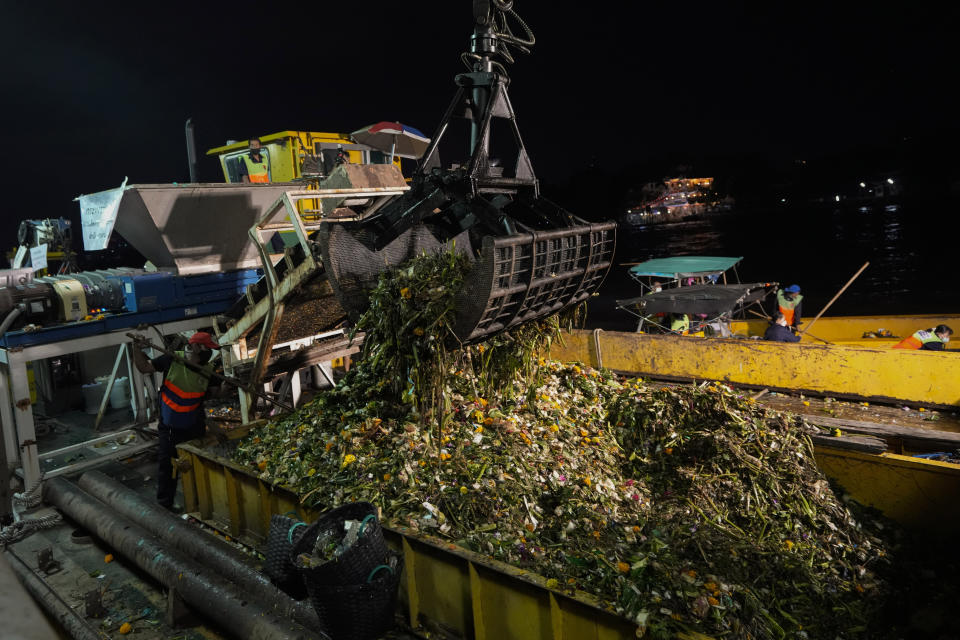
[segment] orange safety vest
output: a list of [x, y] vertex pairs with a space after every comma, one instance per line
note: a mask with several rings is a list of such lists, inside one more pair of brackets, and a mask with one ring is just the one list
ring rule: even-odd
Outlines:
[[931, 342], [941, 342], [940, 338], [936, 334], [931, 331], [925, 330], [919, 330], [912, 335], [904, 339], [892, 348], [901, 349], [909, 349], [918, 350], [922, 348], [924, 344]]
[[[185, 428], [194, 426], [202, 416], [203, 400], [209, 384], [209, 377], [213, 369], [212, 365], [206, 365], [201, 372], [193, 371], [183, 364], [175, 361], [170, 366], [165, 376], [160, 392], [161, 403], [160, 410], [161, 422], [170, 427], [177, 428]], [[182, 351], [177, 354], [183, 357]]]
[[241, 156], [242, 161], [244, 162], [250, 183], [270, 183], [269, 168], [269, 161], [268, 157], [262, 148], [260, 151], [260, 162], [255, 162], [250, 156], [249, 152]]
[[803, 295], [797, 294], [792, 300], [788, 300], [782, 290], [778, 290], [777, 294], [777, 298], [779, 310], [784, 316], [788, 325], [793, 325], [794, 321], [795, 307], [802, 301]]

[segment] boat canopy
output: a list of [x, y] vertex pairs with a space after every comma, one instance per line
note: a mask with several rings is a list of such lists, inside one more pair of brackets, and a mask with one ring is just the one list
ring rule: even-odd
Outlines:
[[635, 308], [645, 314], [668, 313], [693, 315], [698, 314], [709, 316], [718, 316], [762, 299], [778, 285], [774, 283], [728, 284], [727, 285], [711, 284], [672, 288], [638, 297], [624, 300], [617, 300], [617, 306], [632, 313]]
[[743, 258], [739, 257], [690, 256], [673, 257], [652, 259], [631, 267], [629, 272], [633, 276], [648, 276], [678, 279], [686, 277], [697, 277], [721, 274], [737, 265]]

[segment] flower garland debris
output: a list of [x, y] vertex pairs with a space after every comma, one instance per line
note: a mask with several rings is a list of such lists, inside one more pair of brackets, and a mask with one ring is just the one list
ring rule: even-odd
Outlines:
[[255, 429], [239, 444], [234, 458], [254, 469], [261, 479], [290, 487], [310, 507], [327, 508], [362, 499], [378, 505], [385, 520], [445, 538], [471, 550], [544, 575], [552, 588], [589, 591], [638, 625], [638, 633], [664, 639], [682, 630], [736, 638], [850, 637], [866, 626], [885, 588], [873, 568], [886, 560], [881, 542], [839, 502], [814, 464], [810, 439], [777, 413], [766, 411], [720, 386], [658, 388], [579, 365], [562, 365], [532, 355], [555, 337], [558, 319], [523, 328], [477, 346], [451, 347], [455, 294], [469, 264], [451, 252], [420, 256], [405, 267], [384, 274], [358, 327], [366, 332], [362, 361], [334, 388], [293, 413]]

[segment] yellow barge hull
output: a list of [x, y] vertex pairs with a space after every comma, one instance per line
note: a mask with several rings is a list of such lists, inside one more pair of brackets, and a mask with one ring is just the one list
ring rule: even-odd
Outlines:
[[[411, 628], [478, 640], [505, 640], [535, 638], [546, 640], [635, 640], [638, 627], [617, 614], [589, 593], [564, 591], [543, 577], [405, 527], [384, 527], [388, 545], [404, 553], [405, 567], [399, 598]], [[837, 482], [851, 498], [877, 509], [907, 528], [921, 528], [947, 537], [960, 533], [960, 514], [955, 507], [956, 496], [960, 494], [960, 466], [893, 454], [870, 454], [819, 446], [815, 448], [816, 460], [826, 475]], [[260, 480], [252, 471], [205, 449], [196, 442], [177, 445], [186, 512], [197, 513], [204, 522], [251, 545], [261, 546], [267, 537], [271, 515], [295, 512], [303, 521], [312, 521], [319, 514], [301, 505], [299, 496], [287, 488]], [[683, 640], [711, 640], [707, 636], [693, 633], [676, 635]]]
[[606, 367], [618, 372], [656, 378], [714, 380], [769, 389], [886, 402], [901, 403], [954, 410], [960, 405], [960, 353], [907, 350], [807, 343], [791, 344], [754, 340], [711, 338], [596, 331], [576, 331], [564, 334], [563, 344], [554, 341], [550, 354], [553, 359]]
[[[856, 344], [889, 347], [920, 329], [925, 329], [945, 324], [956, 330], [960, 330], [960, 315], [924, 314], [910, 315], [844, 316], [822, 317], [813, 324], [809, 331], [817, 338], [805, 334], [802, 339], [803, 343], [819, 343], [823, 341], [842, 344]], [[763, 336], [769, 323], [762, 319], [735, 321], [730, 323], [731, 331], [735, 334], [745, 336]], [[877, 332], [882, 329], [889, 331], [897, 339], [864, 338], [864, 333]], [[801, 329], [809, 325], [813, 317], [804, 319]]]
[[[405, 568], [399, 598], [412, 627], [478, 640], [536, 639], [551, 640], [627, 640], [636, 638], [636, 625], [605, 607], [597, 598], [585, 592], [567, 592], [548, 586], [546, 578], [473, 552], [450, 543], [403, 527], [383, 527], [388, 545], [404, 554]], [[262, 481], [249, 470], [206, 450], [195, 441], [177, 446], [183, 486], [185, 511], [198, 514], [204, 522], [251, 545], [260, 546], [266, 541], [271, 515], [294, 512], [305, 522], [313, 521], [320, 513], [302, 507], [298, 495], [283, 487]], [[699, 633], [677, 636], [689, 640], [710, 640]]]

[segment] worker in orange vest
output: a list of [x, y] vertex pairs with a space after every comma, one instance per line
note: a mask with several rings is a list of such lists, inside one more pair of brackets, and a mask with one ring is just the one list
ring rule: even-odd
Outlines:
[[270, 182], [270, 165], [268, 155], [262, 150], [259, 138], [254, 138], [249, 141], [249, 152], [240, 157], [240, 172], [242, 181], [246, 183], [266, 183]]
[[781, 313], [786, 320], [786, 324], [795, 330], [801, 322], [801, 302], [804, 296], [800, 295], [801, 288], [798, 285], [794, 284], [777, 291], [777, 312]]
[[941, 324], [934, 328], [923, 330], [919, 330], [896, 345], [892, 348], [904, 349], [923, 350], [942, 351], [946, 349], [946, 345], [949, 341], [953, 331], [950, 327], [944, 324]]

